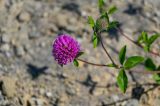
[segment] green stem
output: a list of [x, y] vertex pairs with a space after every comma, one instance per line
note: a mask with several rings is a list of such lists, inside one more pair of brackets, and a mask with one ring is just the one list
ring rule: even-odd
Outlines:
[[113, 64], [117, 66], [108, 52], [104, 46], [102, 39], [101, 34], [99, 34], [100, 41], [103, 49], [111, 61], [112, 63]]
[[[144, 47], [137, 42], [133, 40], [127, 36], [123, 33], [122, 29], [118, 28], [117, 29], [121, 34], [123, 36], [128, 40], [135, 44], [136, 45], [141, 48], [142, 48]], [[148, 52], [156, 56], [160, 57], [160, 54], [158, 52], [150, 51]]]
[[104, 67], [105, 66], [106, 67], [108, 65], [103, 64], [99, 64], [90, 62], [77, 58], [77, 60], [91, 65]]

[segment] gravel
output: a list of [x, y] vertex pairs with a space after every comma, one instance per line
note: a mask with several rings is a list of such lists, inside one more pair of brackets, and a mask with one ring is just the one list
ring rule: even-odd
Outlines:
[[[131, 94], [134, 87], [129, 87], [126, 94], [122, 94], [117, 87], [116, 82], [116, 78], [117, 74], [116, 70], [107, 68], [102, 68], [91, 66], [81, 63], [79, 68], [74, 67], [72, 64], [65, 66], [62, 68], [56, 63], [51, 55], [51, 46], [53, 41], [59, 33], [67, 33], [78, 39], [85, 53], [82, 57], [88, 61], [99, 63], [109, 63], [109, 60], [99, 45], [98, 48], [94, 49], [90, 39], [91, 39], [93, 33], [91, 28], [87, 24], [87, 16], [93, 16], [94, 20], [98, 15], [97, 0], [22, 0], [0, 0], [0, 75], [0, 106], [106, 106], [111, 105], [120, 106], [136, 106], [141, 105], [154, 106], [152, 105], [158, 106], [160, 101], [159, 97], [160, 91], [159, 86], [155, 86], [154, 84], [147, 85], [146, 83], [153, 83], [153, 81], [149, 75], [137, 74], [133, 74], [138, 82], [142, 87], [146, 91], [152, 88], [153, 90], [147, 92], [141, 96], [138, 100], [132, 97]], [[159, 6], [160, 2], [159, 0], [124, 0], [120, 1], [116, 0], [110, 0], [107, 6], [114, 5], [118, 7], [119, 11], [113, 15], [111, 19], [117, 19], [122, 24], [121, 26], [126, 34], [133, 39], [136, 39], [141, 30], [160, 32], [160, 10]], [[127, 56], [140, 54], [146, 56], [146, 54], [139, 48], [129, 42], [115, 31], [103, 36], [107, 48], [113, 59], [118, 59], [117, 53], [124, 44], [128, 45], [127, 52]], [[127, 74], [132, 85], [136, 83], [132, 78], [128, 72]], [[156, 41], [158, 42], [154, 44], [156, 49], [159, 49], [159, 40]], [[157, 64], [160, 62], [160, 59], [152, 56]], [[143, 70], [143, 67], [139, 68]]]

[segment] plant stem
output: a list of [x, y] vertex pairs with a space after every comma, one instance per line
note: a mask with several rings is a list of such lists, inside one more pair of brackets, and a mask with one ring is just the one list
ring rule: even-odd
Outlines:
[[[144, 47], [137, 42], [133, 40], [123, 33], [122, 29], [118, 28], [117, 29], [121, 34], [123, 36], [130, 41], [141, 48], [142, 48]], [[158, 52], [150, 51], [148, 52], [156, 56], [160, 57], [160, 54]]]
[[106, 67], [108, 65], [102, 64], [98, 64], [90, 62], [77, 58], [77, 60], [91, 65], [97, 66], [101, 66], [101, 67], [105, 66]]
[[[147, 71], [133, 70], [127, 70], [129, 71], [138, 73], [149, 74], [160, 74], [160, 71]], [[77, 60], [85, 63], [91, 65], [103, 67], [107, 67], [107, 65], [103, 64], [99, 64], [90, 62], [77, 58]], [[120, 69], [121, 68], [115, 67], [116, 69]]]
[[112, 64], [116, 65], [112, 58], [104, 46], [102, 39], [101, 34], [99, 34], [100, 41], [103, 49], [109, 58], [111, 60]]

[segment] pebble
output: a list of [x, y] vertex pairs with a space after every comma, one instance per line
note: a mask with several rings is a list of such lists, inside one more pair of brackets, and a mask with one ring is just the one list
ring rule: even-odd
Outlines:
[[158, 99], [157, 97], [154, 101], [154, 106], [159, 106], [160, 104], [160, 96]]
[[2, 42], [5, 43], [9, 43], [11, 40], [11, 35], [7, 34], [3, 34], [2, 37]]
[[3, 76], [1, 79], [2, 85], [2, 93], [8, 97], [10, 98], [15, 96], [16, 92], [16, 83], [15, 79], [14, 79], [10, 77]]
[[10, 45], [8, 44], [3, 44], [0, 49], [1, 50], [5, 52], [8, 52], [10, 49]]
[[16, 46], [15, 51], [16, 55], [20, 57], [24, 55], [25, 53], [23, 46]]
[[4, 97], [1, 91], [0, 92], [0, 100], [1, 102], [4, 98]]
[[58, 27], [67, 27], [68, 25], [68, 21], [67, 23], [68, 19], [65, 14], [56, 14], [58, 15], [54, 18], [57, 19], [55, 21]]
[[44, 104], [42, 100], [40, 99], [36, 99], [36, 102], [37, 106], [44, 106]]
[[139, 106], [139, 104], [138, 100], [134, 99], [131, 99], [127, 101], [125, 106]]
[[39, 93], [40, 95], [44, 95], [45, 93], [45, 91], [42, 87], [40, 90], [39, 88]]
[[[20, 106], [14, 98], [22, 98], [22, 102], [23, 106], [27, 106], [27, 100], [28, 102], [28, 106], [51, 106], [55, 105], [62, 106], [101, 106], [101, 102], [100, 98], [104, 98], [105, 103], [111, 103], [115, 101], [122, 100], [122, 97], [130, 95], [130, 93], [122, 94], [116, 90], [119, 88], [112, 84], [116, 82], [116, 78], [107, 73], [111, 71], [115, 76], [118, 72], [107, 67], [101, 68], [87, 65], [80, 61], [80, 68], [71, 67], [73, 65], [65, 65], [63, 68], [58, 66], [53, 59], [51, 55], [51, 48], [53, 39], [56, 38], [57, 33], [61, 33], [60, 31], [71, 34], [83, 45], [85, 53], [82, 58], [85, 60], [90, 60], [90, 62], [101, 63], [105, 64], [110, 63], [109, 59], [105, 55], [105, 53], [100, 46], [94, 49], [92, 43], [91, 45], [92, 30], [87, 23], [87, 17], [92, 15], [95, 20], [98, 17], [97, 0], [86, 0], [91, 2], [86, 4], [80, 0], [7, 0], [0, 0], [0, 37], [1, 41], [0, 52], [0, 63], [2, 67], [0, 67], [0, 78], [3, 83], [0, 88], [0, 106]], [[159, 9], [154, 10], [150, 10], [146, 14], [147, 18], [140, 15], [139, 14], [130, 16], [125, 14], [121, 11], [117, 12], [117, 16], [110, 18], [114, 20], [118, 17], [118, 21], [122, 22], [122, 27], [126, 34], [133, 39], [136, 39], [132, 35], [134, 31], [138, 32], [139, 29], [152, 30], [150, 26], [155, 26], [153, 22], [149, 22], [151, 17], [159, 25]], [[115, 39], [111, 40], [107, 35], [109, 34], [103, 34], [104, 42], [106, 42], [105, 46], [113, 58], [118, 58], [116, 53], [118, 53], [121, 47], [126, 43], [128, 48], [127, 55], [128, 56], [139, 54], [137, 51], [136, 47], [127, 42], [122, 36], [118, 43]], [[140, 104], [146, 104], [154, 96], [159, 94], [158, 90], [156, 94], [152, 94], [148, 97], [142, 95], [140, 102], [134, 99], [118, 103], [118, 105], [125, 106], [137, 106]], [[76, 3], [80, 2], [79, 8], [82, 14], [82, 17], [72, 13], [72, 11], [66, 11], [60, 7], [71, 1]], [[39, 77], [33, 80], [28, 73], [26, 63], [31, 64], [35, 63], [38, 64], [30, 68], [38, 73]], [[127, 8], [128, 4], [123, 0], [122, 2], [110, 0], [117, 5], [120, 10], [122, 8]], [[4, 74], [6, 75], [10, 74], [24, 84], [23, 87], [15, 85], [14, 77], [1, 78]], [[96, 82], [96, 86], [92, 93], [89, 92], [90, 86], [85, 83], [83, 85], [83, 81], [90, 83]], [[147, 74], [147, 79], [139, 80], [144, 76], [135, 75], [137, 81], [145, 82], [151, 79]], [[48, 72], [38, 72], [44, 69], [36, 66], [43, 66], [47, 66], [49, 70]], [[159, 106], [159, 98], [157, 98], [152, 102], [155, 106]], [[58, 76], [58, 72], [64, 70], [61, 80]], [[129, 0], [129, 3], [136, 3], [141, 4], [136, 0]], [[70, 84], [63, 84], [67, 79], [71, 79]], [[91, 79], [85, 79], [87, 75], [91, 75]], [[152, 5], [153, 0], [149, 0], [152, 1], [146, 5]], [[18, 75], [15, 71], [15, 74], [13, 70], [19, 70]], [[91, 1], [95, 1], [95, 5], [92, 5]], [[32, 83], [34, 83], [34, 86], [27, 86]], [[112, 85], [105, 87], [108, 83]], [[6, 51], [6, 53], [1, 53], [1, 51]], [[45, 104], [45, 100], [50, 104]], [[159, 50], [158, 45], [155, 49]], [[16, 66], [11, 68], [12, 64]], [[145, 14], [145, 9], [142, 13]], [[4, 54], [7, 54], [9, 58]], [[21, 93], [18, 93], [20, 89]], [[78, 82], [80, 78], [80, 83]]]
[[46, 92], [46, 97], [51, 98], [52, 97], [52, 93], [50, 92]]
[[41, 36], [40, 32], [36, 30], [38, 29], [36, 27], [32, 27], [31, 31], [29, 33], [29, 35], [28, 35], [30, 39], [37, 38]]
[[31, 15], [27, 12], [21, 12], [19, 16], [19, 21], [26, 22], [30, 21], [31, 17]]

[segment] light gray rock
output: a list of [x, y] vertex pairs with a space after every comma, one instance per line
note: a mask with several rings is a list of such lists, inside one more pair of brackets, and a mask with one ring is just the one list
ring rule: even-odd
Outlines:
[[6, 43], [7, 44], [3, 44], [0, 49], [0, 50], [4, 52], [8, 52], [10, 49], [10, 45]]
[[30, 39], [37, 38], [41, 36], [40, 32], [37, 30], [36, 26], [32, 26], [31, 31], [30, 31], [28, 36], [29, 36]]
[[138, 100], [134, 99], [131, 99], [127, 101], [125, 106], [138, 106], [139, 104]]
[[2, 35], [2, 42], [5, 43], [9, 43], [11, 40], [11, 35], [6, 33]]
[[46, 92], [46, 97], [51, 98], [52, 96], [52, 92]]
[[30, 22], [31, 16], [28, 12], [24, 11], [25, 12], [21, 12], [19, 16], [19, 20], [23, 22], [28, 22], [29, 20]]
[[21, 57], [22, 56], [26, 53], [25, 52], [23, 46], [16, 46], [15, 51], [16, 55]]

